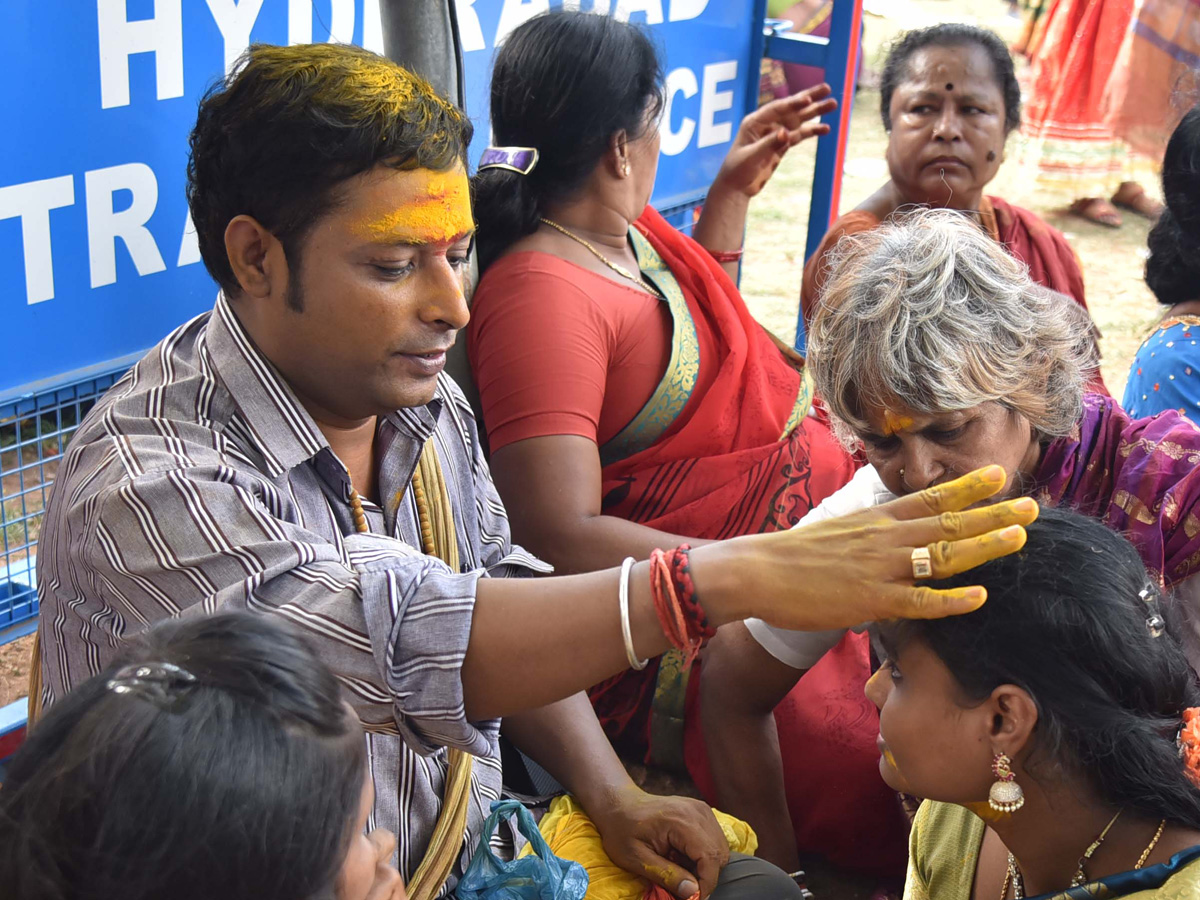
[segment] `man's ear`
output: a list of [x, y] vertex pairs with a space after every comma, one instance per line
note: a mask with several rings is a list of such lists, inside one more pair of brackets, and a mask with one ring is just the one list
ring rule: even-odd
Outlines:
[[251, 297], [261, 298], [286, 289], [288, 275], [286, 257], [278, 240], [254, 218], [247, 215], [238, 215], [228, 223], [224, 236], [226, 253], [234, 275], [243, 293]]

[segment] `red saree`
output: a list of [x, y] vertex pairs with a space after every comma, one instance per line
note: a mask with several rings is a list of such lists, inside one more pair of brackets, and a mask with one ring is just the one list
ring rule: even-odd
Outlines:
[[1086, 309], [1083, 279], [1077, 256], [1061, 232], [1049, 225], [1035, 213], [994, 196], [986, 197], [994, 213], [998, 239], [1012, 255], [1027, 266], [1032, 280], [1050, 289], [1070, 296]]
[[[702, 247], [667, 224], [651, 207], [634, 224], [646, 244], [634, 240], [643, 270], [667, 297], [676, 324], [672, 360], [657, 391], [633, 422], [602, 447], [603, 512], [677, 534], [715, 539], [776, 530], [793, 526], [809, 509], [848, 480], [855, 466], [832, 438], [828, 428], [807, 415], [812, 391], [805, 377], [784, 357], [774, 339], [752, 318], [733, 281]], [[708, 328], [718, 348], [717, 359], [701, 359], [688, 329]], [[690, 388], [701, 365], [717, 371], [704, 394], [693, 394]]]
[[[1113, 115], [1126, 103], [1141, 104], [1150, 114], [1163, 111], [1176, 85], [1142, 58], [1142, 71], [1129, 71], [1135, 60], [1127, 50], [1139, 33], [1131, 28], [1137, 21], [1135, 14], [1144, 3], [1133, 0], [1060, 0], [1046, 12], [1043, 42], [1031, 62], [1028, 97], [1022, 115], [1020, 156], [1024, 175], [1044, 203], [1091, 197], [1109, 197], [1123, 181], [1133, 181], [1153, 189], [1170, 125], [1161, 120], [1158, 132], [1163, 143], [1152, 149], [1129, 145]], [[1168, 30], [1167, 35], [1141, 34], [1155, 43], [1164, 44], [1175, 34]], [[1192, 4], [1183, 0], [1174, 6], [1180, 11]]]
[[[856, 466], [833, 437], [828, 426], [809, 415], [811, 385], [749, 313], [733, 281], [702, 247], [667, 224], [657, 212], [648, 207], [635, 224], [634, 245], [643, 272], [663, 293], [671, 307], [674, 324], [672, 359], [658, 389], [635, 420], [602, 447], [603, 512], [676, 534], [713, 539], [785, 529], [849, 480]], [[597, 685], [589, 693], [608, 734], [628, 752], [639, 753], [650, 743], [648, 714], [659, 668], [658, 660], [642, 672], [629, 671]], [[713, 360], [692, 351], [698, 328], [707, 328], [718, 350]], [[681, 689], [673, 694], [671, 715], [679, 727], [662, 741], [676, 742], [681, 735], [683, 704]], [[706, 391], [691, 392], [700, 365], [716, 369]], [[683, 674], [670, 670], [667, 680], [682, 688]]]

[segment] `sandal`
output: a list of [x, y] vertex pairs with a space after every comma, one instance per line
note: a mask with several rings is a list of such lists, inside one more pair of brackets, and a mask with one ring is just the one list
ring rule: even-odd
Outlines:
[[[1161, 216], [1164, 205], [1148, 196], [1144, 188], [1130, 182], [1125, 182], [1112, 197], [1112, 203], [1116, 206], [1128, 210], [1153, 222]], [[1132, 184], [1136, 191], [1126, 190], [1126, 186]]]
[[1096, 224], [1111, 228], [1119, 228], [1122, 223], [1121, 216], [1110, 202], [1102, 198], [1083, 198], [1074, 202], [1068, 209], [1068, 213]]

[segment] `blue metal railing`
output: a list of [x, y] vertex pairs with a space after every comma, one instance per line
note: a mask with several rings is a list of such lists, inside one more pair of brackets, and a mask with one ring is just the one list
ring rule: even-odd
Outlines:
[[[67, 442], [91, 407], [128, 367], [128, 359], [95, 370], [68, 376], [61, 384], [45, 383], [18, 390], [0, 400], [0, 645], [36, 631], [38, 611], [35, 571], [37, 540], [50, 489]], [[0, 781], [3, 777], [3, 763], [23, 740], [26, 727], [27, 698], [22, 698], [0, 708]]]
[[[815, 252], [821, 240], [839, 213], [841, 182], [857, 75], [862, 24], [862, 0], [833, 0], [829, 38], [798, 34], [770, 25], [764, 26], [761, 54], [769, 58], [823, 69], [838, 105], [837, 113], [827, 119], [831, 132], [818, 139], [805, 251], [806, 260]], [[805, 331], [802, 313], [798, 311], [795, 346], [802, 354], [805, 349]], [[765, 15], [766, 0], [761, 0], [757, 5], [760, 13]]]

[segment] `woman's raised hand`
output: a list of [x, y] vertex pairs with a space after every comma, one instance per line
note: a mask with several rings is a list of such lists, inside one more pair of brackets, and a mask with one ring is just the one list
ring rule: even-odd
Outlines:
[[[933, 578], [944, 578], [1021, 549], [1026, 538], [1023, 526], [1036, 519], [1039, 507], [1030, 497], [977, 508], [970, 508], [997, 493], [1005, 483], [1004, 469], [993, 465], [942, 485], [869, 509], [787, 531], [726, 541], [723, 549], [737, 556], [726, 564], [733, 573], [743, 575], [741, 611], [783, 628], [814, 631], [853, 626], [867, 621], [897, 618], [933, 618], [973, 611], [987, 599], [982, 586], [935, 590], [914, 578], [913, 550], [928, 548]], [[736, 595], [736, 586], [723, 583], [720, 595]], [[704, 597], [703, 582], [697, 569], [697, 588]], [[712, 569], [714, 580], [726, 581]]]
[[791, 96], [767, 103], [743, 119], [735, 139], [714, 182], [713, 188], [737, 191], [750, 198], [761, 191], [789, 149], [805, 139], [827, 133], [830, 127], [814, 120], [836, 109], [837, 103], [831, 96], [829, 84], [821, 84]]

